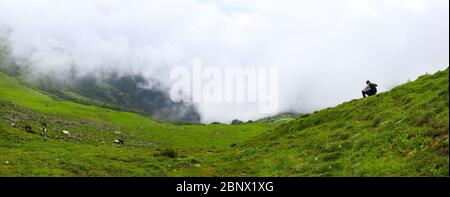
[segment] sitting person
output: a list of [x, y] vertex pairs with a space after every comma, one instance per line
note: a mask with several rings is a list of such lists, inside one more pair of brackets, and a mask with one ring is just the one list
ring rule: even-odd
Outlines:
[[370, 81], [366, 81], [367, 86], [366, 87], [364, 90], [362, 90], [363, 97], [375, 95], [377, 92], [377, 84], [371, 83]]

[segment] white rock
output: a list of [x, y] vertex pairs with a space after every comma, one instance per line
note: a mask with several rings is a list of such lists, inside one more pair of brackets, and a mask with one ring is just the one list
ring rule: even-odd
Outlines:
[[201, 167], [201, 165], [197, 163], [192, 166], [196, 167]]
[[62, 132], [65, 136], [70, 137], [71, 137], [71, 135], [69, 131], [63, 130]]

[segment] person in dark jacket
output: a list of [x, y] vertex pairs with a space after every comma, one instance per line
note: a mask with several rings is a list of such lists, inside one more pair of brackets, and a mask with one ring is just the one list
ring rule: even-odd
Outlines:
[[377, 92], [377, 84], [373, 83], [372, 84], [369, 80], [367, 81], [366, 82], [367, 86], [366, 87], [363, 91], [362, 89], [362, 94], [364, 98], [367, 96], [371, 96], [376, 94]]

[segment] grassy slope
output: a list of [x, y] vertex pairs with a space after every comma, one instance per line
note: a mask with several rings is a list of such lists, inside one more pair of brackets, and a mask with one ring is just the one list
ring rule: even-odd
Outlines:
[[231, 156], [230, 163], [240, 163], [250, 170], [250, 174], [265, 176], [449, 176], [449, 118], [448, 69], [435, 74], [422, 76], [418, 80], [399, 86], [391, 91], [367, 98], [344, 103], [336, 107], [322, 110], [313, 114], [305, 115], [243, 144], [238, 149], [238, 154]]
[[[316, 175], [327, 176], [389, 176], [393, 175], [410, 176], [448, 176], [448, 70], [432, 75], [423, 76], [416, 81], [400, 86], [389, 92], [365, 99], [356, 100], [312, 114], [306, 115], [278, 127], [283, 121], [260, 121], [256, 123], [230, 126], [218, 124], [205, 126], [201, 125], [179, 126], [161, 123], [139, 115], [62, 101], [56, 101], [42, 93], [23, 86], [19, 81], [0, 73], [0, 176], [195, 176], [250, 176], [254, 175], [269, 176], [312, 176]], [[22, 127], [30, 124], [34, 130], [38, 130], [42, 121], [48, 123], [48, 138], [35, 134], [26, 133]], [[176, 150], [178, 158], [170, 158], [158, 155], [166, 149]], [[66, 139], [60, 134], [60, 130], [69, 130], [74, 138]], [[112, 140], [121, 138], [125, 140], [125, 145], [121, 146], [112, 145]], [[13, 121], [17, 127], [10, 126]]]
[[[6, 176], [43, 175], [63, 176], [68, 175], [84, 175], [99, 176], [103, 175], [120, 176], [140, 175], [149, 176], [168, 176], [185, 175], [206, 176], [215, 173], [207, 165], [203, 165], [202, 155], [209, 155], [219, 149], [228, 147], [232, 144], [242, 142], [278, 125], [269, 123], [260, 123], [230, 126], [221, 124], [205, 126], [200, 125], [178, 126], [157, 122], [145, 117], [134, 114], [78, 104], [71, 102], [53, 100], [46, 95], [22, 85], [15, 79], [0, 73], [0, 138], [0, 175]], [[29, 125], [38, 133], [42, 121], [48, 123], [48, 133], [51, 138], [45, 138], [37, 134], [26, 133], [22, 127]], [[179, 156], [175, 159], [158, 156], [158, 153], [167, 149], [175, 150]], [[68, 130], [72, 133], [73, 139], [62, 139], [61, 130]], [[125, 146], [117, 146], [112, 144], [114, 139], [125, 139]], [[18, 125], [14, 128], [9, 124], [13, 122]], [[194, 164], [198, 168], [191, 168]]]

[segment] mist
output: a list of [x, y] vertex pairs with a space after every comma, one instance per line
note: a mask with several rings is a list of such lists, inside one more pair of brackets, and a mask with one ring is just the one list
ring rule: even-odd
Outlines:
[[[381, 91], [386, 91], [409, 80], [413, 80], [425, 73], [432, 73], [449, 66], [449, 0], [319, 0], [311, 1], [289, 0], [242, 0], [151, 0], [143, 1], [107, 0], [0, 0], [0, 30], [10, 46], [10, 55], [20, 64], [27, 64], [35, 75], [52, 73], [57, 77], [62, 77], [73, 68], [77, 68], [79, 76], [104, 70], [116, 70], [123, 73], [140, 74], [147, 78], [158, 80], [163, 88], [168, 88], [174, 82], [167, 78], [172, 67], [191, 67], [193, 59], [201, 59], [204, 66], [222, 67], [227, 66], [277, 66], [280, 72], [278, 112], [292, 111], [306, 113], [336, 105], [349, 100], [359, 98], [367, 80], [377, 83]], [[228, 122], [236, 118], [246, 121], [272, 115], [259, 113], [256, 105], [251, 103], [196, 103], [203, 122]]]

